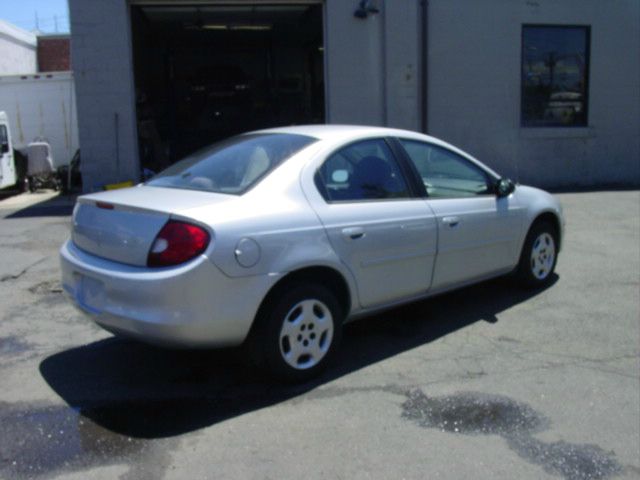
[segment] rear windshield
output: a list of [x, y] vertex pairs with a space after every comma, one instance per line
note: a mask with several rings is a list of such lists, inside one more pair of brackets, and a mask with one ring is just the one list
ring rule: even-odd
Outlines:
[[159, 173], [145, 184], [151, 186], [188, 189], [240, 195], [257, 183], [281, 163], [305, 147], [318, 140], [312, 137], [294, 134], [277, 134], [251, 134], [234, 137], [205, 148], [194, 153]]

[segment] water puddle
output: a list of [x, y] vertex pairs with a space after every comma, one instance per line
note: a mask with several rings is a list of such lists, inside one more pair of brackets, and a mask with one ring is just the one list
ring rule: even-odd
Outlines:
[[506, 397], [472, 392], [465, 392], [443, 397], [429, 397], [419, 390], [408, 392], [407, 399], [402, 406], [402, 417], [412, 421], [421, 427], [434, 428], [455, 434], [478, 435], [498, 435], [503, 437], [511, 449], [528, 462], [541, 466], [547, 473], [561, 476], [568, 480], [596, 480], [608, 478], [621, 472], [622, 468], [615, 458], [613, 452], [607, 452], [596, 445], [556, 442], [548, 443], [537, 440], [533, 435], [550, 427], [549, 421], [529, 406]]
[[15, 356], [30, 350], [32, 347], [30, 344], [14, 336], [7, 337], [0, 337], [0, 356]]
[[123, 463], [133, 456], [141, 453], [145, 448], [141, 440], [112, 433], [89, 420], [71, 408], [63, 406], [38, 406], [30, 407], [0, 402], [0, 422], [3, 432], [0, 436], [0, 477], [9, 479], [30, 478], [62, 471], [74, 471], [107, 464]]

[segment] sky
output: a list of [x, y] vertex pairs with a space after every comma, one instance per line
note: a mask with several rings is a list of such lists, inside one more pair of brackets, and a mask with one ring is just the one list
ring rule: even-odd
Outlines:
[[[43, 33], [56, 33], [56, 20], [58, 33], [69, 33], [69, 21], [67, 0], [0, 0], [0, 19], [4, 20], [17, 26], [29, 31], [35, 30], [37, 26]], [[38, 25], [36, 25], [36, 15], [38, 19]]]

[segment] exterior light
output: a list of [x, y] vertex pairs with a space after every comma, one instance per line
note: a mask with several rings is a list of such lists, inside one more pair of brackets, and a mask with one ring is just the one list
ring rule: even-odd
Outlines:
[[372, 5], [371, 0], [360, 0], [358, 7], [354, 12], [354, 17], [361, 19], [366, 19], [369, 14], [378, 14], [380, 11], [376, 6]]

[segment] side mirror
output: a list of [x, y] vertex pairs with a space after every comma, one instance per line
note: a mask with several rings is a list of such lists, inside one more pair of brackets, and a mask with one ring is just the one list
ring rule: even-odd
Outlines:
[[505, 197], [511, 194], [515, 189], [515, 185], [510, 179], [502, 178], [496, 183], [496, 193], [498, 197]]
[[7, 142], [3, 142], [5, 143], [0, 144], [0, 154], [3, 154], [9, 152], [9, 145]]

